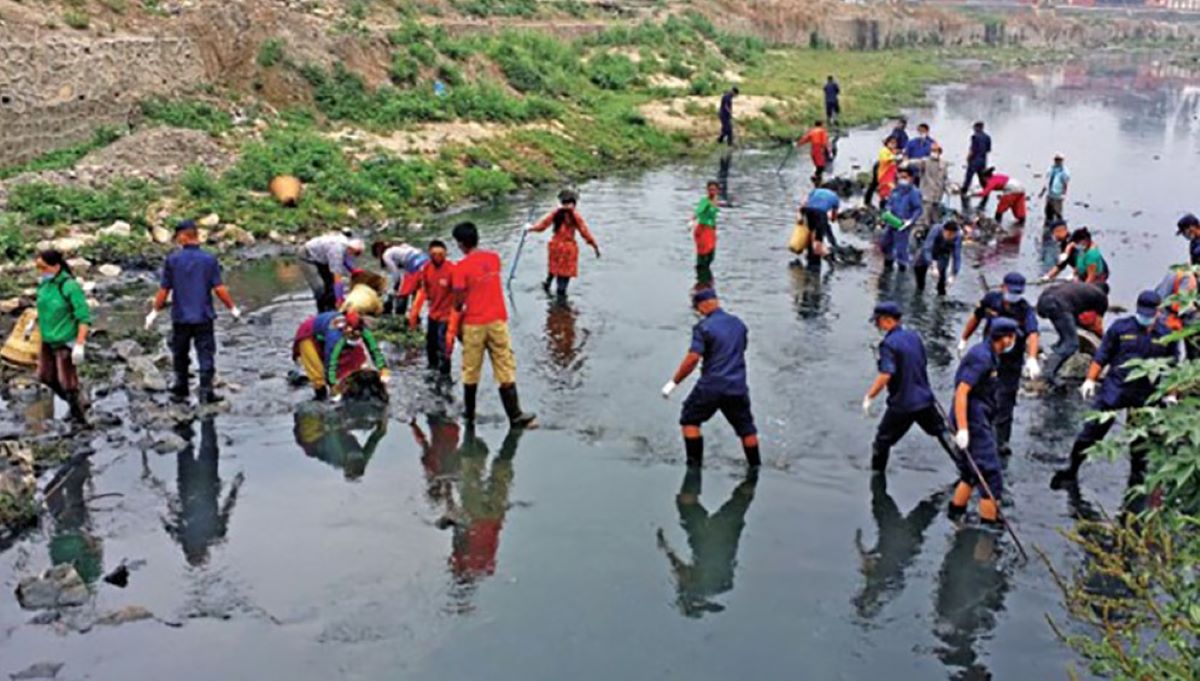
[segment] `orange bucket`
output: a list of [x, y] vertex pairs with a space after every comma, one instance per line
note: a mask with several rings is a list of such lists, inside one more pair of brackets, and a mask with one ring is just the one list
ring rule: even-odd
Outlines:
[[271, 180], [268, 188], [273, 197], [281, 204], [285, 206], [295, 206], [299, 200], [302, 190], [302, 183], [298, 178], [288, 175], [278, 176]]

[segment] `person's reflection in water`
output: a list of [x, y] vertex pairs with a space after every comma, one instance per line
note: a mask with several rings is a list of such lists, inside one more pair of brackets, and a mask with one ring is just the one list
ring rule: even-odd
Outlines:
[[47, 485], [46, 505], [53, 518], [53, 531], [49, 544], [49, 552], [52, 565], [68, 564], [73, 566], [85, 582], [93, 584], [103, 573], [103, 546], [100, 538], [93, 534], [85, 496], [85, 488], [90, 481], [90, 463], [86, 459], [57, 476]]
[[732, 167], [732, 162], [733, 154], [732, 150], [725, 150], [720, 156], [718, 169], [716, 178], [719, 186], [719, 205], [723, 207], [733, 207], [733, 202], [729, 193], [729, 180]]
[[815, 319], [824, 320], [829, 306], [829, 297], [823, 286], [833, 274], [832, 267], [822, 275], [820, 260], [803, 260], [798, 258], [789, 265], [789, 272], [791, 276], [794, 299], [794, 308], [801, 319]]
[[945, 490], [941, 490], [919, 502], [906, 516], [901, 514], [899, 508], [887, 491], [887, 480], [884, 474], [874, 474], [871, 480], [871, 511], [877, 526], [877, 544], [872, 550], [866, 550], [862, 542], [862, 530], [856, 530], [855, 543], [862, 561], [861, 569], [865, 579], [863, 588], [852, 601], [859, 616], [865, 619], [874, 619], [886, 604], [902, 592], [905, 584], [905, 573], [919, 554], [925, 538], [926, 531], [939, 514]]
[[201, 420], [199, 448], [194, 445], [195, 435], [191, 421], [180, 427], [180, 435], [189, 442], [177, 455], [177, 497], [170, 501], [170, 517], [166, 522], [166, 530], [181, 545], [188, 563], [194, 566], [204, 565], [208, 559], [210, 547], [224, 539], [243, 477], [239, 472], [231, 483], [224, 502], [220, 501], [221, 483], [219, 475], [219, 451], [214, 417], [208, 417]]
[[577, 312], [571, 304], [565, 301], [553, 301], [548, 308], [545, 329], [545, 336], [548, 354], [551, 362], [559, 371], [555, 371], [553, 376], [556, 383], [566, 382], [566, 376], [572, 375], [582, 364], [582, 351], [586, 343], [588, 334], [586, 330], [581, 333], [577, 331]]
[[747, 513], [753, 499], [758, 479], [757, 469], [749, 469], [744, 480], [734, 489], [728, 501], [715, 513], [710, 515], [700, 501], [702, 474], [700, 467], [688, 467], [675, 503], [692, 553], [692, 560], [689, 564], [668, 545], [662, 528], [658, 530], [657, 539], [659, 548], [665, 553], [675, 580], [677, 593], [676, 604], [682, 614], [690, 618], [699, 618], [708, 613], [722, 612], [726, 607], [711, 599], [733, 589], [738, 548]]
[[951, 678], [965, 681], [991, 679], [992, 675], [984, 664], [975, 648], [979, 639], [988, 635], [995, 627], [997, 613], [1003, 609], [1005, 596], [1009, 588], [1007, 577], [1000, 564], [997, 543], [999, 535], [988, 529], [965, 527], [957, 531], [939, 572], [935, 601], [936, 616], [934, 633], [943, 645], [936, 650], [937, 656], [952, 673]]
[[460, 428], [457, 422], [443, 413], [432, 413], [427, 415], [428, 437], [414, 419], [410, 424], [414, 438], [422, 451], [421, 460], [426, 482], [426, 494], [430, 504], [436, 506], [444, 504], [448, 507], [453, 503], [453, 482], [459, 471], [459, 446]]
[[[297, 443], [307, 456], [320, 460], [336, 468], [342, 469], [347, 480], [356, 480], [361, 478], [379, 443], [386, 434], [388, 421], [386, 405], [372, 401], [364, 401], [360, 403], [343, 403], [341, 407], [334, 409], [321, 402], [309, 402], [300, 404], [294, 414], [294, 436]], [[365, 441], [361, 443], [354, 431], [370, 431]]]
[[460, 507], [453, 523], [452, 554], [448, 563], [456, 586], [452, 595], [455, 612], [464, 613], [474, 609], [471, 600], [475, 588], [482, 579], [495, 573], [500, 535], [509, 505], [509, 497], [514, 477], [514, 458], [524, 429], [516, 428], [509, 431], [497, 455], [488, 467], [489, 452], [486, 443], [477, 436], [472, 427], [467, 427], [460, 452], [459, 492]]

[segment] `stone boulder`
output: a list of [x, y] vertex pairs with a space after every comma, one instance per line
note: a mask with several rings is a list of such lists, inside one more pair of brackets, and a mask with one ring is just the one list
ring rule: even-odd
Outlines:
[[155, 364], [152, 358], [144, 356], [132, 356], [126, 359], [127, 365], [139, 387], [149, 392], [163, 392], [167, 390], [167, 380]]
[[123, 238], [128, 238], [132, 236], [132, 226], [127, 222], [118, 220], [108, 227], [100, 229], [98, 233], [103, 236], [107, 236]]
[[20, 581], [16, 590], [16, 595], [21, 608], [29, 610], [50, 609], [83, 605], [90, 598], [90, 592], [73, 565], [65, 564], [50, 568], [38, 576], [25, 578]]

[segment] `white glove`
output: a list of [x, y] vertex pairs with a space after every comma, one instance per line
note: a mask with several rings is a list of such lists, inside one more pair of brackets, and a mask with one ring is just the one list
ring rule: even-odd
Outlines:
[[960, 338], [956, 348], [956, 353], [958, 358], [961, 359], [964, 355], [967, 349], [967, 340]]
[[951, 274], [947, 276], [947, 287], [951, 286], [955, 283], [956, 279], [955, 275]]
[[1097, 387], [1096, 382], [1092, 380], [1085, 380], [1079, 390], [1081, 397], [1086, 400], [1091, 400], [1095, 395]]
[[331, 398], [331, 402], [335, 404], [341, 402], [343, 396], [340, 394], [336, 394]]
[[148, 331], [152, 328], [159, 314], [158, 309], [152, 309], [145, 317], [144, 329]]
[[870, 411], [873, 400], [869, 395], [863, 397], [862, 404], [862, 410], [865, 416], [870, 416]]
[[523, 231], [528, 232], [532, 232], [533, 230], [533, 224], [531, 223], [525, 223], [523, 227]]
[[1178, 404], [1178, 395], [1167, 395], [1163, 400], [1164, 406], [1173, 406]]
[[85, 356], [85, 344], [77, 342], [74, 345], [71, 352], [71, 357], [73, 364], [77, 366], [82, 364]]
[[1035, 357], [1027, 357], [1025, 363], [1024, 370], [1026, 378], [1030, 380], [1037, 380], [1041, 375], [1041, 368], [1039, 363]]
[[235, 304], [235, 306], [229, 309], [229, 313], [235, 321], [240, 321], [242, 317], [242, 314], [239, 308]]
[[960, 429], [955, 435], [955, 443], [960, 449], [965, 450], [968, 448], [970, 441], [969, 433], [967, 429]]
[[1041, 276], [1038, 280], [1038, 282], [1044, 284], [1049, 282], [1053, 280], [1052, 279], [1049, 275], [1050, 274], [1048, 274]]
[[379, 379], [381, 383], [385, 386], [389, 384], [391, 377], [391, 373], [385, 370], [380, 372]]
[[940, 269], [937, 263], [933, 263], [930, 268], [929, 273], [934, 279], [938, 278]]
[[661, 391], [662, 396], [664, 399], [668, 399], [676, 388], [678, 384], [673, 380], [669, 380], [663, 387]]

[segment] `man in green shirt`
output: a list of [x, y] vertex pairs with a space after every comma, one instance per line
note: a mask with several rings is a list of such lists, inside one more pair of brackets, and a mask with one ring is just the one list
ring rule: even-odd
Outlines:
[[1074, 248], [1079, 255], [1075, 261], [1076, 277], [1079, 282], [1098, 285], [1106, 282], [1109, 274], [1107, 264], [1099, 248], [1093, 241], [1088, 229], [1084, 227], [1076, 230], [1072, 235], [1071, 240]]
[[713, 278], [711, 266], [715, 256], [717, 233], [718, 201], [720, 186], [717, 181], [708, 181], [706, 188], [706, 196], [700, 200], [695, 210], [695, 221], [693, 229], [693, 236], [696, 248], [696, 263], [697, 285], [703, 287], [712, 286]]
[[39, 354], [37, 370], [38, 379], [69, 405], [71, 420], [85, 426], [87, 421], [80, 397], [80, 386], [76, 366], [83, 362], [91, 318], [89, 306], [81, 286], [73, 276], [61, 252], [48, 249], [37, 256], [35, 264], [40, 274], [36, 297], [39, 330], [42, 342]]

